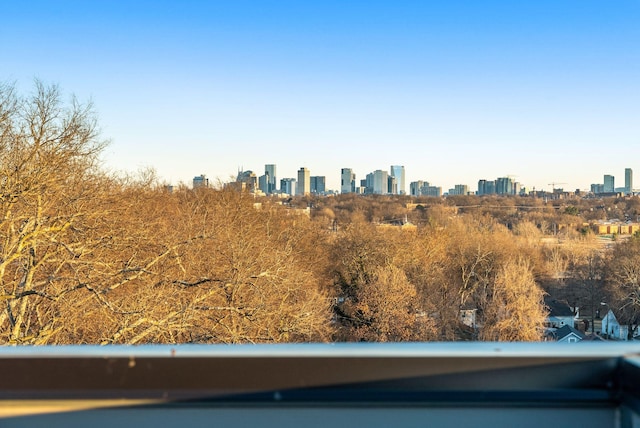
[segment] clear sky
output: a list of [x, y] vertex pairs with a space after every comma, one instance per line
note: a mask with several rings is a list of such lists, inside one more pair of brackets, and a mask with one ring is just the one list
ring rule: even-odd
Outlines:
[[407, 182], [424, 179], [447, 190], [455, 184], [467, 184], [475, 191], [478, 179], [512, 175], [529, 188], [550, 189], [551, 182], [562, 182], [565, 189], [587, 189], [591, 183], [602, 183], [604, 174], [615, 175], [617, 188], [624, 185], [624, 167], [633, 167], [640, 183], [640, 0], [558, 0], [336, 1], [332, 0], [127, 1], [2, 1], [0, 33], [0, 81], [16, 82], [23, 92], [30, 91], [34, 77], [58, 85], [67, 93], [95, 102], [104, 136], [112, 141], [104, 156], [107, 168], [128, 172], [151, 166], [169, 183], [190, 182], [195, 174], [225, 180], [243, 167], [262, 175], [265, 163], [276, 163], [278, 178], [294, 177], [298, 168], [305, 165], [313, 175], [326, 175], [328, 188], [339, 189], [340, 168], [352, 167], [359, 180], [371, 171], [399, 164], [406, 167]]

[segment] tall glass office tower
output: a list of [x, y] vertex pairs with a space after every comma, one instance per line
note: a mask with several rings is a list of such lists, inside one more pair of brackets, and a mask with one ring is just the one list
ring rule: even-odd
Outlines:
[[390, 175], [396, 179], [397, 190], [397, 194], [405, 194], [405, 166], [392, 165], [390, 169]]
[[276, 173], [276, 164], [265, 164], [265, 174], [267, 177], [266, 190], [265, 188], [267, 194], [271, 194], [277, 192], [277, 187], [276, 182], [277, 184]]

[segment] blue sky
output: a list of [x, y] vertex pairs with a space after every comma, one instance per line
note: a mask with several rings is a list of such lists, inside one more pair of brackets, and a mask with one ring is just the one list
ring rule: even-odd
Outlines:
[[464, 183], [476, 190], [477, 179], [513, 175], [526, 186], [549, 189], [550, 182], [563, 182], [566, 189], [585, 189], [608, 174], [616, 175], [616, 186], [623, 186], [625, 166], [640, 172], [640, 0], [431, 1], [234, 1], [32, 1], [3, 3], [0, 33], [0, 81], [14, 82], [27, 93], [34, 78], [60, 85], [65, 92], [95, 102], [104, 136], [112, 141], [104, 156], [106, 168], [128, 172], [151, 166], [169, 183], [187, 182], [200, 173], [224, 181], [241, 167], [263, 173], [264, 164], [277, 163], [279, 178], [294, 177], [298, 167], [307, 166], [313, 175], [326, 175], [329, 187], [338, 189], [340, 168], [353, 167], [358, 180], [373, 170], [405, 164], [407, 182], [422, 179], [446, 189]]

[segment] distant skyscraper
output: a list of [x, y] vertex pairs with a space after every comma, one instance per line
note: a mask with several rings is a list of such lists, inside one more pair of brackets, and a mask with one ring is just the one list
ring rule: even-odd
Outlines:
[[425, 183], [421, 180], [417, 180], [419, 181], [411, 182], [410, 185], [410, 195], [413, 196], [420, 196], [421, 194], [421, 189]]
[[469, 190], [467, 185], [457, 184], [451, 189], [449, 189], [449, 195], [467, 195]]
[[480, 179], [478, 182], [478, 186], [477, 195], [481, 196], [486, 194], [486, 188], [487, 180], [485, 179]]
[[485, 194], [495, 194], [496, 192], [496, 181], [494, 180], [490, 180], [485, 182]]
[[201, 187], [209, 187], [209, 180], [205, 175], [201, 175], [193, 178], [193, 188], [195, 189]]
[[625, 192], [630, 195], [633, 191], [633, 173], [631, 168], [626, 168], [625, 171]]
[[[418, 180], [420, 181], [410, 182], [410, 194], [413, 196], [423, 196], [442, 197], [442, 188], [438, 186], [432, 186], [428, 181]], [[452, 189], [455, 194], [456, 189]]]
[[422, 190], [424, 187], [429, 185], [429, 182], [420, 180], [416, 181], [412, 181], [409, 185], [409, 194], [412, 196], [421, 196], [422, 194]]
[[398, 186], [397, 184], [396, 177], [390, 176], [388, 176], [388, 186], [387, 184], [388, 193], [393, 194], [398, 194]]
[[604, 192], [607, 193], [611, 193], [615, 191], [615, 179], [613, 175], [604, 175]]
[[280, 191], [285, 194], [292, 195], [294, 195], [296, 190], [296, 180], [293, 178], [284, 178], [280, 180]]
[[595, 183], [597, 184], [591, 184], [591, 192], [595, 194], [605, 193], [604, 192], [604, 186], [603, 184], [599, 184]]
[[442, 188], [438, 186], [423, 186], [421, 193], [424, 196], [441, 197], [442, 195]]
[[355, 192], [356, 184], [356, 177], [351, 168], [342, 168], [341, 171], [341, 193], [350, 193]]
[[268, 184], [269, 175], [265, 173], [265, 175], [260, 176], [258, 179], [258, 188], [263, 192], [268, 195], [269, 182]]
[[513, 194], [513, 182], [511, 178], [509, 177], [501, 177], [496, 180], [496, 186], [495, 193], [505, 195], [509, 195]]
[[267, 176], [266, 188], [265, 193], [270, 194], [277, 192], [276, 164], [265, 164], [265, 176]]
[[521, 183], [517, 182], [514, 182], [513, 185], [513, 194], [516, 195], [520, 195], [524, 190], [522, 187]]
[[[396, 181], [397, 188], [396, 192], [392, 192], [398, 194], [405, 194], [405, 166], [392, 165], [390, 169], [391, 175], [393, 177], [395, 177]], [[391, 192], [391, 188], [390, 191]]]
[[320, 194], [324, 194], [326, 190], [326, 186], [325, 185], [326, 181], [326, 177], [324, 176], [314, 176], [310, 177], [310, 189], [311, 193]]
[[296, 195], [305, 195], [310, 193], [310, 172], [306, 167], [301, 167], [298, 172], [298, 177], [296, 189]]
[[241, 188], [245, 189], [253, 193], [259, 187], [258, 182], [258, 176], [250, 170], [246, 171], [239, 171], [236, 180], [237, 183], [240, 183]]
[[388, 172], [381, 170], [377, 170], [373, 172], [372, 180], [373, 179], [372, 185], [373, 193], [378, 194], [389, 194], [388, 183]]

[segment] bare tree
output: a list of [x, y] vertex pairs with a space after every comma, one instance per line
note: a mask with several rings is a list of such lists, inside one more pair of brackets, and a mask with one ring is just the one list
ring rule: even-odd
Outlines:
[[376, 268], [373, 280], [364, 286], [358, 287], [354, 296], [345, 301], [341, 306], [341, 311], [349, 327], [346, 331], [345, 340], [385, 342], [410, 341], [420, 341], [433, 340], [435, 336], [435, 324], [428, 314], [421, 311], [418, 305], [415, 286], [409, 282], [403, 272], [393, 265], [382, 268]]
[[195, 191], [185, 190], [168, 194], [158, 191], [152, 192], [145, 204], [139, 204], [127, 216], [129, 224], [136, 224], [141, 234], [125, 254], [127, 277], [104, 287], [101, 292], [118, 311], [112, 311], [112, 321], [102, 339], [103, 343], [177, 342], [215, 342], [220, 343], [318, 341], [328, 340], [330, 327], [330, 300], [321, 288], [317, 272], [308, 266], [306, 257], [313, 257], [305, 240], [313, 241], [310, 220], [290, 216], [280, 207], [253, 208], [253, 197], [245, 193], [228, 190], [199, 189]]
[[435, 323], [432, 317], [434, 311], [429, 311], [418, 294], [416, 285], [409, 280], [405, 272], [411, 266], [413, 270], [413, 278], [417, 279], [419, 275], [414, 267], [419, 264], [418, 255], [412, 261], [405, 257], [412, 252], [414, 239], [400, 230], [378, 229], [371, 224], [353, 223], [334, 240], [331, 258], [334, 262], [333, 271], [337, 288], [337, 303], [335, 307], [338, 324], [340, 328], [338, 339], [343, 340], [368, 341], [415, 341], [434, 340], [436, 336]]
[[6, 343], [46, 343], [51, 335], [59, 328], [56, 321], [58, 316], [54, 303], [78, 288], [78, 284], [66, 281], [66, 277], [75, 267], [86, 245], [80, 225], [98, 213], [86, 207], [96, 195], [98, 181], [95, 168], [98, 156], [105, 143], [98, 138], [95, 118], [91, 104], [82, 104], [73, 98], [69, 104], [62, 103], [59, 88], [36, 82], [34, 92], [30, 97], [18, 98], [12, 85], [0, 85], [0, 216], [0, 289], [4, 309], [0, 313], [0, 340]]
[[503, 265], [498, 272], [489, 301], [484, 312], [483, 326], [480, 331], [480, 339], [494, 341], [538, 341], [542, 339], [543, 333], [543, 327], [547, 314], [545, 310], [543, 298], [545, 292], [536, 284], [529, 264], [523, 258], [517, 258]]
[[637, 331], [640, 324], [640, 238], [635, 236], [625, 242], [622, 242], [616, 245], [608, 262], [608, 268], [606, 272], [606, 280], [608, 290], [613, 300], [609, 305], [618, 309], [618, 316], [622, 317], [621, 322], [629, 325], [629, 338], [633, 337]]

